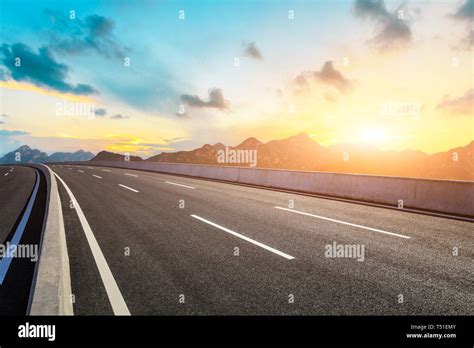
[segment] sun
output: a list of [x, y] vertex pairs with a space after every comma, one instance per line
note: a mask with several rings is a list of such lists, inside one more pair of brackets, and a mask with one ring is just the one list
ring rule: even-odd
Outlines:
[[361, 130], [359, 139], [362, 143], [363, 142], [374, 144], [379, 144], [385, 142], [390, 139], [385, 130], [380, 127], [370, 126], [372, 127], [368, 127]]

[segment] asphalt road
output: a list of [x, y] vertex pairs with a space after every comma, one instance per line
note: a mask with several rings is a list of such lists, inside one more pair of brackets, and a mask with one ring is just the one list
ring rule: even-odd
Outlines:
[[25, 206], [34, 186], [36, 178], [35, 170], [33, 168], [21, 166], [0, 166], [0, 222], [0, 243], [4, 243], [8, 235], [11, 231], [17, 219], [20, 215]]
[[[63, 185], [59, 184], [66, 230], [75, 314], [190, 315], [367, 315], [457, 315], [474, 313], [473, 260], [474, 252], [472, 223], [387, 209], [256, 188], [149, 172], [84, 166], [52, 165], [51, 167], [67, 185], [80, 207], [75, 207]], [[363, 261], [348, 257], [329, 258], [324, 254], [332, 243], [364, 247]], [[452, 255], [456, 247], [459, 255]]]
[[[33, 168], [24, 166], [0, 166], [0, 252], [0, 315], [23, 315], [27, 314], [33, 279], [36, 265], [39, 254], [39, 245], [42, 233], [47, 199], [47, 187], [44, 175], [39, 171]], [[16, 250], [16, 254], [12, 255], [12, 250]]]

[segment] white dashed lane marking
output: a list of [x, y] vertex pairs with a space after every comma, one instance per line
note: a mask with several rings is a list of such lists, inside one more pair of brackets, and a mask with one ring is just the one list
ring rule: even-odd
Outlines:
[[291, 212], [316, 218], [329, 221], [338, 223], [350, 226], [368, 230], [375, 232], [381, 233], [398, 237], [408, 239], [412, 238], [411, 237], [395, 233], [382, 230], [364, 226], [351, 223], [339, 220], [316, 215], [304, 212], [277, 206], [275, 206], [275, 208]]
[[196, 188], [191, 186], [175, 183], [167, 181], [164, 182], [168, 184], [169, 184], [183, 187], [193, 189], [194, 189]]
[[190, 215], [194, 218], [206, 223], [219, 229], [251, 243], [269, 251], [272, 252], [289, 260], [294, 259], [294, 257], [278, 250], [266, 245], [262, 243], [240, 234], [224, 227], [196, 215]]
[[120, 186], [127, 189], [132, 191], [135, 192], [139, 192], [139, 191], [134, 189], [122, 184], [117, 184]]

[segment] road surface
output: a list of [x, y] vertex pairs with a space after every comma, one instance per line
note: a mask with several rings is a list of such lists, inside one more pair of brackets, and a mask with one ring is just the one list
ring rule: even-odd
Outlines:
[[[316, 197], [172, 175], [124, 169], [70, 165], [50, 165], [56, 173], [64, 218], [75, 315], [403, 315], [460, 315], [474, 313], [473, 270], [473, 223]], [[1, 166], [0, 170], [1, 218], [0, 236], [4, 242], [11, 239], [31, 197], [37, 180], [35, 168]], [[27, 307], [35, 262], [14, 260], [0, 288], [0, 314], [24, 314]], [[21, 243], [39, 243], [46, 200], [42, 174], [33, 213]], [[338, 257], [327, 257], [333, 246], [355, 246], [360, 253], [356, 255], [342, 254]]]
[[[275, 191], [164, 174], [130, 170], [84, 166], [54, 165], [50, 166], [68, 187], [73, 197], [59, 184], [66, 228], [75, 314], [193, 315], [429, 315], [473, 314], [474, 310], [473, 275], [472, 261], [474, 256], [472, 223], [387, 209]], [[326, 257], [327, 246], [335, 244], [364, 246], [363, 262], [349, 257], [333, 258]], [[71, 200], [76, 200], [80, 208], [71, 208]], [[90, 238], [97, 242], [91, 249]], [[81, 211], [82, 221], [78, 217], [77, 210]]]
[[[27, 314], [34, 274], [39, 252], [47, 199], [47, 187], [44, 175], [40, 171], [30, 167], [22, 166], [0, 166], [0, 282], [0, 314], [19, 315]], [[6, 254], [8, 250], [17, 250], [17, 257], [11, 257], [12, 253]]]

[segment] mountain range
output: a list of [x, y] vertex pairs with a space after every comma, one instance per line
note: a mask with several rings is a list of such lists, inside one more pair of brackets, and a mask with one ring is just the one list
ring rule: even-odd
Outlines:
[[55, 162], [78, 161], [86, 161], [90, 160], [94, 157], [94, 153], [83, 151], [85, 150], [79, 150], [75, 152], [57, 152], [50, 155], [37, 149], [33, 149], [26, 145], [22, 145], [17, 149], [4, 155], [4, 156], [0, 158], [0, 163], [38, 163]]
[[[301, 133], [284, 139], [274, 140], [264, 143], [253, 137], [247, 139], [235, 147], [227, 147], [227, 151], [234, 150], [256, 150], [257, 160], [257, 167], [267, 168], [333, 172], [378, 175], [443, 179], [466, 180], [474, 181], [474, 140], [462, 147], [458, 147], [445, 152], [441, 152], [430, 155], [420, 151], [411, 150], [397, 151], [387, 151], [378, 149], [374, 146], [358, 144], [340, 144], [328, 147], [322, 146], [305, 133]], [[169, 153], [164, 152], [147, 159], [144, 161], [157, 162], [236, 166], [251, 166], [247, 163], [218, 163], [219, 151], [226, 151], [226, 146], [220, 142], [214, 145], [207, 144], [194, 150]], [[114, 160], [118, 154], [107, 156], [103, 154], [99, 160]], [[99, 159], [99, 155], [92, 160]]]
[[[93, 158], [90, 160], [97, 161], [124, 161], [125, 159], [125, 155], [115, 153], [107, 151], [101, 151]], [[130, 156], [129, 159], [131, 161], [143, 161], [142, 157], [136, 156]]]
[[[250, 162], [240, 163], [229, 161], [222, 163], [219, 159], [222, 154], [254, 151], [257, 159], [255, 167], [266, 168], [300, 170], [393, 176], [462, 180], [474, 181], [474, 140], [465, 146], [430, 155], [420, 151], [411, 150], [397, 151], [387, 151], [378, 149], [374, 146], [357, 144], [342, 144], [326, 147], [319, 144], [304, 132], [284, 139], [274, 140], [264, 143], [253, 137], [247, 139], [238, 145], [226, 147], [222, 142], [213, 145], [207, 144], [194, 150], [173, 152], [164, 152], [145, 159], [138, 156], [130, 156], [130, 161], [138, 161], [238, 166], [252, 166]], [[49, 156], [45, 153], [24, 145], [0, 158], [0, 163], [15, 163], [15, 153], [20, 153], [22, 162], [104, 161], [124, 161], [125, 155], [101, 150], [95, 157], [91, 152], [86, 152], [82, 150], [72, 153], [55, 153]]]

